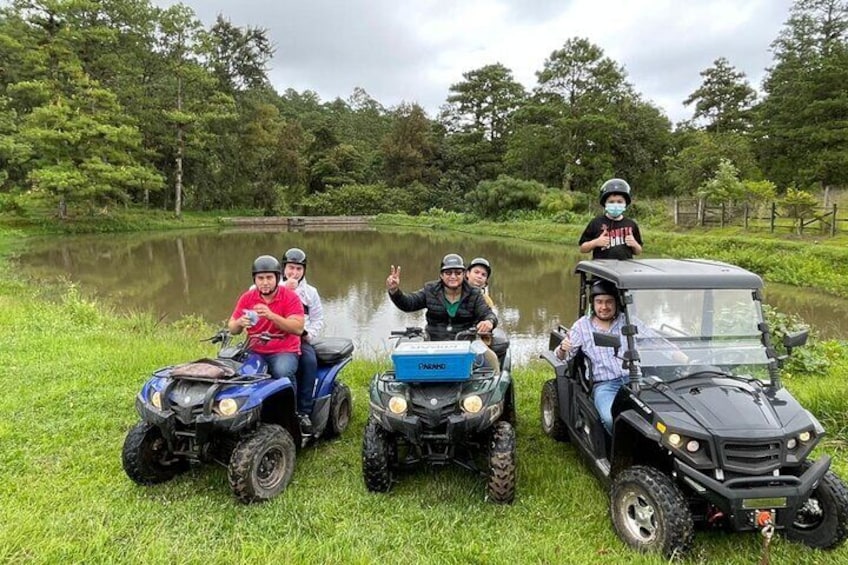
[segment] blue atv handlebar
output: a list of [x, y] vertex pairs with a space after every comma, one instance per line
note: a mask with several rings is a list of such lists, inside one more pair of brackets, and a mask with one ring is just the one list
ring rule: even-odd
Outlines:
[[[283, 339], [290, 334], [282, 333], [276, 333], [262, 332], [261, 334], [255, 335], [248, 335], [245, 340], [237, 346], [242, 350], [246, 352], [254, 341], [260, 341], [266, 343], [272, 339], [278, 338]], [[221, 344], [222, 349], [228, 346], [233, 336], [227, 328], [220, 330], [212, 336], [200, 341], [207, 341], [213, 344]]]

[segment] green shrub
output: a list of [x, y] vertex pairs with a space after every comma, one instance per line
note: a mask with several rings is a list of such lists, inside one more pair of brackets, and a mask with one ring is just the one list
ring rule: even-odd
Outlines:
[[789, 187], [785, 195], [780, 201], [782, 209], [788, 217], [800, 219], [810, 216], [813, 210], [818, 203], [815, 197], [810, 193], [806, 191], [797, 189], [793, 187]]
[[558, 190], [549, 190], [543, 194], [541, 201], [539, 205], [539, 209], [548, 215], [554, 217], [564, 212], [571, 211], [574, 207], [574, 199], [571, 193]]
[[383, 184], [371, 184], [367, 185], [353, 184], [329, 190], [325, 192], [312, 195], [301, 200], [300, 205], [306, 215], [372, 215], [383, 213], [408, 212], [413, 206], [413, 201], [408, 190], [390, 187]]
[[[815, 335], [811, 333], [808, 343], [804, 347], [796, 348], [783, 364], [782, 370], [783, 374], [821, 374], [827, 371], [831, 362], [831, 357], [828, 353], [827, 342], [823, 344], [819, 343]], [[810, 327], [798, 316], [780, 312], [770, 306], [764, 305], [764, 312], [771, 336], [773, 346], [780, 356], [788, 353], [783, 344], [784, 337]]]
[[668, 206], [665, 201], [660, 199], [652, 200], [634, 200], [628, 208], [627, 215], [636, 220], [643, 226], [661, 226], [667, 224], [671, 219]]
[[500, 175], [495, 181], [480, 181], [476, 188], [468, 194], [468, 200], [474, 210], [483, 218], [500, 219], [506, 217], [508, 213], [520, 210], [529, 211], [536, 210], [540, 203], [543, 194], [548, 190], [543, 184], [535, 181], [517, 179], [506, 175]]

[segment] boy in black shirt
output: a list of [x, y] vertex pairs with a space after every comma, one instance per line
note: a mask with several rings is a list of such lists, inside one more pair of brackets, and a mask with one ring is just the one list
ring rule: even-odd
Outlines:
[[591, 220], [585, 229], [579, 240], [580, 249], [582, 253], [592, 252], [592, 259], [630, 259], [635, 255], [642, 254], [642, 240], [639, 228], [635, 221], [624, 217], [624, 212], [631, 201], [631, 189], [628, 183], [621, 179], [614, 178], [606, 181], [600, 189], [600, 204], [605, 208], [605, 213]]

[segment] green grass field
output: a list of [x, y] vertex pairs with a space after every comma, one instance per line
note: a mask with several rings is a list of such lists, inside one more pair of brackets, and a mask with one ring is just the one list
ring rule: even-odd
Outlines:
[[[121, 467], [121, 447], [127, 430], [135, 423], [134, 396], [154, 368], [214, 353], [214, 349], [197, 341], [209, 330], [190, 323], [159, 326], [145, 313], [120, 316], [81, 298], [74, 289], [45, 289], [0, 276], [2, 395], [0, 399], [0, 561], [12, 563], [271, 563], [663, 563], [661, 558], [634, 554], [614, 534], [608, 518], [606, 493], [568, 444], [558, 444], [541, 434], [538, 418], [538, 395], [549, 374], [541, 364], [515, 370], [519, 406], [517, 499], [512, 506], [496, 506], [484, 501], [484, 481], [458, 468], [405, 473], [390, 494], [370, 494], [364, 488], [360, 470], [360, 443], [367, 410], [367, 382], [381, 363], [357, 360], [342, 373], [354, 396], [354, 420], [343, 437], [300, 452], [292, 483], [278, 498], [261, 505], [242, 506], [231, 496], [223, 467], [199, 467], [162, 486], [140, 487], [128, 480]], [[787, 385], [814, 408], [825, 423], [838, 431], [819, 450], [836, 456], [835, 470], [848, 478], [845, 445], [848, 361], [843, 353], [827, 375], [790, 378]], [[698, 532], [690, 563], [757, 563], [762, 551], [759, 536]], [[827, 554], [793, 544], [778, 536], [771, 546], [772, 563], [848, 563], [848, 547]]]

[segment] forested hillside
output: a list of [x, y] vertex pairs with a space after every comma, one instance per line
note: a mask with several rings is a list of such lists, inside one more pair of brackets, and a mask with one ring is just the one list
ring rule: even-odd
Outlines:
[[15, 0], [0, 7], [0, 212], [15, 214], [36, 206], [49, 207], [60, 216], [90, 214], [120, 205], [172, 210], [253, 209], [265, 213], [347, 214], [401, 211], [414, 214], [436, 207], [498, 218], [521, 210], [553, 215], [591, 206], [599, 183], [610, 175], [626, 178], [641, 196], [696, 195], [709, 200], [756, 201], [783, 195], [804, 200], [806, 194], [848, 185], [848, 4], [843, 0], [797, 0], [772, 46], [775, 64], [768, 71], [761, 95], [724, 56], [700, 72], [704, 82], [684, 101], [693, 110], [692, 119], [675, 125], [630, 82], [625, 68], [586, 38], [563, 38], [563, 46], [538, 63], [537, 82], [529, 91], [514, 79], [512, 71], [497, 62], [467, 72], [450, 90], [439, 114], [431, 117], [413, 100], [388, 108], [358, 87], [348, 99], [322, 100], [311, 90], [300, 92], [270, 83], [267, 74], [274, 48], [265, 29], [235, 26], [223, 15], [207, 29], [187, 6], [178, 4], [162, 10], [147, 0]]

